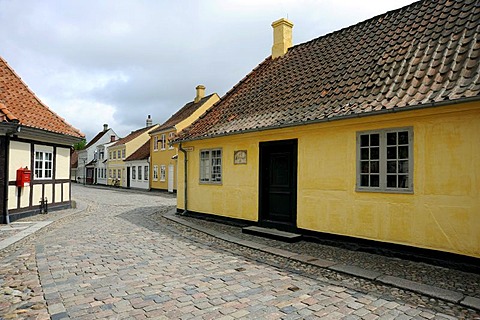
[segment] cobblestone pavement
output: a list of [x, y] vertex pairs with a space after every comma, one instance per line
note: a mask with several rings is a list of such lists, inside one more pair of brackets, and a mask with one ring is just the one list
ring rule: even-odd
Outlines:
[[[109, 190], [74, 186], [73, 193], [78, 202], [86, 205], [85, 209], [65, 216], [32, 235], [0, 252], [0, 315], [5, 319], [141, 319], [145, 318], [168, 319], [359, 319], [435, 319], [480, 318], [475, 311], [440, 301], [319, 268], [314, 268], [267, 254], [261, 256], [254, 250], [221, 241], [163, 218], [163, 214], [176, 203], [173, 197], [157, 193], [136, 193], [120, 190]], [[37, 215], [33, 220], [53, 218]]]

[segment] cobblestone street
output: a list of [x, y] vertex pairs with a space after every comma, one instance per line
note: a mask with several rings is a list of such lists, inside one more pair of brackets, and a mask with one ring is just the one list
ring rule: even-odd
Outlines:
[[28, 221], [53, 220], [51, 224], [30, 236], [0, 251], [0, 319], [141, 319], [145, 318], [166, 319], [419, 319], [480, 319], [479, 313], [471, 309], [345, 275], [272, 257], [257, 257], [261, 253], [233, 244], [228, 244], [164, 218], [163, 214], [173, 209], [176, 201], [173, 196], [161, 193], [148, 193], [73, 185], [73, 196], [78, 203], [78, 208], [24, 219]]

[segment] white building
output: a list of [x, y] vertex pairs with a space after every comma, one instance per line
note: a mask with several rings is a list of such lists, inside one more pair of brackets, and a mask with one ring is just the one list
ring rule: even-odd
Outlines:
[[125, 159], [127, 170], [130, 174], [126, 176], [127, 181], [127, 185], [131, 188], [149, 190], [149, 177], [150, 147], [150, 139], [138, 149], [131, 155]]

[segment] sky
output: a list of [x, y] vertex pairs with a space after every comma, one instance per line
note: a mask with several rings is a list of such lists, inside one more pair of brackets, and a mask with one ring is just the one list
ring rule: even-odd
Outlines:
[[207, 94], [215, 92], [222, 96], [270, 54], [273, 40], [272, 22], [281, 18], [287, 18], [294, 23], [293, 44], [299, 44], [412, 3], [412, 0], [216, 0], [171, 0], [0, 0], [0, 54], [39, 98], [51, 109], [86, 134], [87, 142], [101, 131], [105, 122], [121, 137], [144, 126], [147, 115], [151, 115], [154, 123], [162, 123], [183, 106], [194, 99], [197, 85], [205, 85]]

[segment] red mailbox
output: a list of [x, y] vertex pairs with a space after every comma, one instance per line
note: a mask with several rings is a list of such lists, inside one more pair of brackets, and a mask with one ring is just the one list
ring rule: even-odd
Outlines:
[[21, 168], [17, 170], [17, 176], [16, 183], [17, 187], [25, 187], [30, 186], [31, 176], [31, 171], [27, 168], [29, 167], [24, 167], [26, 168]]

